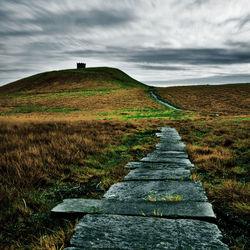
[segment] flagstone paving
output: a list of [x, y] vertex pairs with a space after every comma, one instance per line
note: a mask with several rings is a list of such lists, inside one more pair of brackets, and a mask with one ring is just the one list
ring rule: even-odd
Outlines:
[[186, 148], [184, 143], [182, 142], [175, 142], [171, 143], [165, 142], [159, 142], [156, 146], [156, 150], [161, 151], [171, 151], [169, 150], [175, 151], [179, 151], [183, 152]]
[[216, 225], [207, 222], [194, 220], [188, 220], [182, 219], [176, 220], [161, 218], [132, 216], [110, 215], [86, 215], [81, 219], [76, 227], [75, 232], [71, 240], [71, 244], [76, 247], [67, 249], [151, 249], [207, 249], [221, 249], [219, 250], [229, 249], [220, 240], [221, 234]]
[[128, 175], [125, 176], [124, 180], [126, 181], [145, 180], [190, 180], [190, 176], [191, 176], [190, 170], [184, 168], [178, 167], [180, 168], [163, 168], [165, 169], [159, 168], [138, 168], [130, 171]]
[[122, 200], [124, 201], [109, 199], [103, 199], [99, 200], [95, 199], [65, 199], [62, 203], [55, 207], [52, 211], [54, 213], [68, 214], [72, 213], [85, 214], [102, 214], [125, 215], [134, 215], [163, 217], [174, 218], [201, 218], [208, 221], [212, 221], [216, 218], [210, 203], [206, 202], [164, 202], [158, 201], [154, 202], [150, 202], [143, 200]]
[[114, 199], [122, 200], [139, 199], [149, 200], [151, 196], [157, 200], [171, 200], [171, 197], [180, 197], [180, 201], [207, 201], [207, 196], [206, 198], [205, 192], [200, 182], [186, 181], [137, 181], [133, 182], [122, 182], [112, 185], [108, 191], [107, 191], [103, 197], [109, 199], [109, 198]]
[[193, 169], [194, 167], [194, 166], [190, 161], [186, 163], [177, 163], [171, 162], [167, 163], [149, 162], [145, 162], [139, 161], [141, 162], [130, 162], [125, 165], [125, 168], [134, 169], [138, 168], [142, 168], [147, 169], [145, 168], [156, 169], [161, 169], [178, 168]]
[[220, 231], [216, 225], [216, 218], [211, 205], [208, 201], [204, 190], [201, 183], [192, 181], [190, 169], [195, 166], [191, 163], [185, 150], [185, 146], [176, 130], [168, 127], [160, 128], [160, 132], [156, 134], [160, 138], [159, 142], [156, 146], [156, 150], [149, 154], [138, 162], [130, 162], [124, 167], [132, 170], [124, 177], [124, 181], [111, 186], [101, 200], [77, 199], [67, 199], [52, 209], [52, 212], [58, 214], [71, 214], [75, 213], [84, 215], [77, 225], [73, 236], [70, 242], [71, 246], [65, 249], [223, 249], [229, 249], [221, 240], [222, 236]]

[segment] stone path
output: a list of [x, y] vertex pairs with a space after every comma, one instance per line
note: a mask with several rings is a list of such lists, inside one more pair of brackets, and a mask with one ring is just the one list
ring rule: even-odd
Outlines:
[[75, 228], [75, 232], [70, 241], [71, 246], [65, 249], [187, 249], [228, 249], [227, 245], [221, 242], [221, 233], [216, 225], [216, 218], [211, 205], [208, 201], [204, 190], [200, 182], [195, 182], [190, 179], [190, 169], [195, 167], [189, 160], [185, 150], [185, 146], [176, 130], [168, 127], [163, 127], [157, 135], [160, 139], [155, 151], [149, 154], [140, 161], [128, 163], [125, 167], [131, 170], [122, 182], [112, 185], [101, 200], [77, 199], [67, 199], [53, 209], [52, 212], [60, 214], [71, 213], [83, 214], [84, 215]]

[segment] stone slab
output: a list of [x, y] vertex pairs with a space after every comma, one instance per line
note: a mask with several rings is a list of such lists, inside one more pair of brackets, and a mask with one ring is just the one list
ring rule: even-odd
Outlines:
[[156, 146], [156, 150], [165, 151], [178, 151], [185, 152], [186, 147], [184, 143], [183, 142], [177, 143], [161, 142], [159, 142]]
[[180, 196], [182, 201], [207, 201], [207, 196], [206, 198], [205, 192], [200, 182], [188, 181], [135, 181], [131, 182], [122, 182], [112, 185], [103, 197], [108, 199], [129, 200], [134, 200], [138, 199], [149, 200], [150, 197], [157, 200], [161, 200], [166, 199], [170, 196]]
[[221, 250], [228, 249], [226, 245], [221, 242], [221, 234], [217, 226], [211, 223], [194, 220], [187, 220], [183, 219], [177, 220], [160, 218], [113, 215], [86, 215], [80, 220], [75, 229], [75, 232], [70, 242], [72, 247], [67, 249], [175, 249], [197, 249], [201, 250], [214, 249], [219, 249]]
[[64, 213], [71, 214], [75, 213], [88, 214], [104, 214], [123, 215], [146, 216], [153, 216], [173, 218], [187, 218], [210, 219], [214, 219], [216, 218], [210, 203], [206, 202], [153, 202], [141, 200], [123, 201], [108, 199], [97, 200], [91, 199], [66, 199], [61, 203], [59, 204], [50, 211], [56, 213]]
[[194, 167], [194, 166], [190, 161], [187, 163], [173, 163], [175, 162], [164, 163], [146, 162], [139, 161], [141, 162], [130, 162], [125, 165], [125, 168], [131, 169], [142, 168], [159, 169], [174, 168], [178, 168], [193, 169]]
[[190, 174], [191, 176], [190, 170], [183, 168], [167, 168], [163, 169], [153, 168], [136, 168], [138, 169], [131, 170], [124, 178], [125, 181], [145, 180], [149, 181], [152, 180], [190, 180]]
[[181, 137], [179, 136], [174, 136], [160, 133], [156, 133], [156, 136], [161, 138], [160, 139], [159, 141], [162, 142], [169, 142], [176, 143], [181, 142]]
[[156, 150], [151, 153], [147, 154], [147, 156], [145, 157], [152, 158], [181, 158], [188, 159], [188, 157], [187, 153], [178, 151], [160, 151]]
[[150, 155], [143, 158], [139, 161], [145, 162], [158, 163], [169, 163], [182, 164], [186, 165], [193, 166], [189, 159], [185, 158], [170, 157], [166, 157], [166, 155], [158, 153], [153, 153], [155, 154], [150, 154]]

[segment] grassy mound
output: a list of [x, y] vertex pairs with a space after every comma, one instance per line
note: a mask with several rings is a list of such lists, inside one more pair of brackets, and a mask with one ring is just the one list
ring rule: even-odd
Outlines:
[[118, 69], [105, 67], [99, 67], [97, 68], [75, 69], [55, 71], [47, 72], [34, 75], [14, 82], [0, 87], [0, 93], [5, 94], [15, 93], [20, 91], [25, 92], [33, 93], [42, 92], [54, 92], [71, 90], [79, 90], [77, 89], [86, 90], [99, 90], [103, 89], [125, 87], [125, 88], [138, 87], [147, 87], [129, 76], [125, 73]]

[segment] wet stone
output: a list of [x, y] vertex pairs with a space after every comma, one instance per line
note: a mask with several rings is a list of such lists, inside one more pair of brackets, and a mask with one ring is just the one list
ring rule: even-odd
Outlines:
[[132, 170], [126, 175], [124, 179], [125, 181], [144, 180], [149, 180], [147, 181], [154, 180], [190, 180], [190, 174], [191, 176], [190, 170], [183, 168], [167, 168], [163, 169], [153, 168], [138, 168], [133, 170]]
[[160, 142], [156, 145], [156, 150], [165, 151], [180, 151], [184, 152], [186, 148], [185, 144], [183, 142], [177, 143]]
[[132, 182], [122, 182], [112, 185], [103, 197], [108, 199], [129, 200], [134, 200], [139, 199], [148, 200], [152, 199], [157, 201], [168, 200], [172, 198], [177, 197], [182, 201], [207, 201], [207, 196], [206, 198], [205, 192], [200, 182], [186, 181], [134, 181]]
[[161, 218], [112, 215], [86, 215], [81, 219], [76, 227], [75, 232], [70, 242], [72, 247], [67, 249], [175, 249], [222, 249], [220, 250], [228, 249], [227, 246], [220, 241], [221, 237], [220, 231], [216, 225], [207, 222], [192, 220], [186, 220], [182, 219], [178, 220], [167, 219]]
[[152, 158], [183, 158], [188, 159], [188, 157], [187, 153], [178, 151], [157, 151], [157, 150], [150, 153], [145, 157]]
[[163, 163], [147, 162], [143, 162], [141, 161], [139, 162], [130, 162], [125, 165], [125, 168], [131, 169], [142, 168], [159, 169], [176, 168], [194, 169], [194, 165], [189, 161], [188, 163], [173, 163], [175, 162]]
[[146, 216], [153, 216], [173, 218], [191, 218], [214, 219], [216, 218], [210, 203], [206, 202], [153, 202], [141, 200], [129, 200], [123, 201], [108, 199], [97, 200], [83, 199], [65, 199], [64, 201], [51, 210], [54, 213], [63, 213], [92, 214], [104, 214], [123, 215]]

